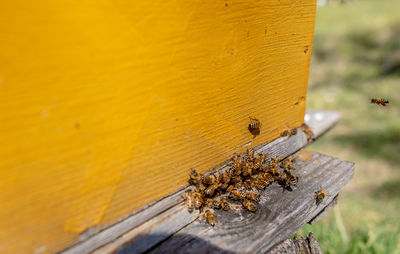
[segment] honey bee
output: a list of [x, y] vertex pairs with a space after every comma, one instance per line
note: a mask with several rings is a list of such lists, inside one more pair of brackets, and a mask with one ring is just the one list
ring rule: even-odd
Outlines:
[[258, 156], [256, 162], [254, 166], [254, 168], [259, 169], [263, 168], [262, 167], [262, 165], [265, 161], [267, 155], [264, 153], [260, 153], [262, 154], [258, 154]]
[[289, 169], [293, 169], [295, 168], [293, 164], [295, 161], [296, 160], [292, 157], [289, 157], [287, 158], [280, 163], [280, 165], [282, 168]]
[[389, 103], [389, 101], [381, 98], [380, 98], [372, 98], [371, 101], [371, 103], [384, 106], [385, 107], [387, 106], [385, 105]]
[[198, 173], [195, 169], [191, 169], [190, 171], [189, 184], [195, 185], [198, 186], [200, 182], [202, 175]]
[[249, 161], [253, 161], [254, 159], [254, 150], [252, 149], [248, 149], [247, 152], [247, 157]]
[[256, 193], [252, 192], [247, 192], [245, 197], [248, 199], [258, 202], [260, 199], [260, 195]]
[[297, 134], [297, 128], [292, 128], [290, 129], [286, 129], [280, 133], [280, 137], [284, 137], [287, 136], [289, 137]]
[[203, 176], [202, 179], [203, 184], [210, 185], [215, 184], [216, 182], [216, 177], [213, 175], [206, 175], [208, 176]]
[[290, 173], [291, 172], [285, 169], [284, 172], [286, 179], [287, 183], [292, 185], [296, 185], [298, 181], [298, 177], [296, 176], [294, 176]]
[[253, 174], [253, 169], [254, 165], [253, 162], [246, 162], [246, 164], [244, 170], [242, 170], [242, 176], [248, 176]]
[[204, 202], [204, 201], [201, 194], [198, 192], [194, 192], [192, 195], [194, 205], [195, 209], [199, 209], [203, 206]]
[[240, 200], [244, 198], [245, 194], [236, 189], [233, 189], [230, 193], [230, 197], [235, 200]]
[[238, 184], [236, 183], [242, 182], [242, 180], [241, 176], [235, 176], [233, 178], [232, 176], [231, 182], [234, 184]]
[[306, 135], [307, 137], [307, 142], [310, 142], [314, 140], [315, 138], [313, 133], [309, 126], [307, 124], [303, 123], [300, 128]]
[[214, 184], [215, 185], [211, 185], [207, 187], [204, 191], [204, 193], [205, 195], [210, 197], [214, 196], [215, 191], [220, 187], [220, 185]]
[[271, 158], [270, 161], [270, 167], [272, 168], [276, 168], [281, 160], [279, 157], [275, 156]]
[[185, 192], [185, 196], [187, 208], [189, 212], [192, 212], [194, 207], [194, 204], [192, 194], [192, 190], [188, 190]]
[[248, 211], [252, 212], [256, 212], [257, 208], [256, 208], [255, 204], [250, 201], [246, 199], [245, 198], [242, 202], [243, 207], [247, 209]]
[[264, 190], [267, 186], [267, 184], [263, 181], [262, 181], [259, 179], [258, 179], [254, 181], [253, 184], [256, 188], [260, 190]]
[[244, 187], [248, 189], [250, 189], [252, 186], [252, 179], [249, 178], [247, 179], [243, 182]]
[[223, 170], [222, 173], [222, 177], [221, 182], [227, 184], [231, 181], [232, 175], [230, 171], [231, 170]]
[[314, 194], [314, 196], [316, 200], [317, 205], [322, 202], [322, 200], [326, 197], [326, 193], [325, 192], [322, 188], [322, 186], [320, 186], [320, 190], [316, 191]]
[[260, 129], [262, 124], [261, 123], [257, 118], [254, 118], [250, 117], [250, 124], [248, 126], [248, 130], [249, 130], [251, 134], [253, 134], [254, 137], [260, 134]]
[[205, 200], [207, 201], [205, 202], [207, 207], [209, 207], [217, 209], [221, 208], [221, 204], [220, 200], [216, 199], [209, 198]]
[[206, 210], [205, 212], [205, 216], [207, 223], [211, 225], [211, 226], [215, 226], [217, 222], [217, 221], [214, 215], [210, 210]]
[[221, 206], [224, 211], [226, 211], [230, 209], [230, 206], [227, 200], [223, 198], [221, 198], [220, 203], [221, 201]]
[[226, 192], [229, 193], [236, 187], [233, 185], [231, 185], [227, 188]]

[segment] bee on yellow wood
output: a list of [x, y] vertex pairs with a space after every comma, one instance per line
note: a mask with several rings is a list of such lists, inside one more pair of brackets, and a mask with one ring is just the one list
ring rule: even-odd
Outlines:
[[192, 212], [194, 207], [194, 204], [192, 194], [192, 190], [188, 190], [185, 192], [185, 196], [187, 208], [189, 212]]
[[200, 183], [200, 182], [202, 175], [198, 173], [195, 169], [191, 169], [190, 171], [189, 180], [189, 184], [190, 184], [198, 186]]
[[246, 194], [246, 198], [257, 202], [260, 200], [260, 195], [254, 192], [247, 192]]
[[322, 186], [320, 186], [320, 189], [314, 193], [314, 196], [316, 200], [317, 205], [326, 197], [326, 193], [325, 192], [322, 188]]
[[255, 204], [250, 201], [246, 199], [245, 198], [242, 202], [243, 207], [247, 209], [248, 211], [252, 212], [256, 212], [257, 209]]
[[289, 129], [286, 129], [280, 133], [280, 137], [288, 136], [289, 137], [297, 134], [297, 128], [293, 128]]
[[235, 200], [240, 200], [244, 198], [245, 194], [236, 189], [233, 189], [230, 193], [230, 197]]
[[250, 124], [248, 125], [248, 129], [250, 132], [254, 137], [260, 134], [260, 129], [262, 124], [261, 123], [257, 118], [254, 118], [250, 117]]
[[203, 206], [204, 202], [204, 201], [201, 194], [198, 192], [194, 192], [192, 196], [193, 197], [193, 201], [195, 209], [199, 209]]
[[215, 226], [217, 223], [217, 221], [214, 215], [210, 210], [206, 210], [205, 212], [205, 216], [207, 223], [211, 225], [211, 226]]
[[371, 103], [384, 106], [385, 107], [387, 106], [385, 105], [389, 103], [389, 101], [381, 98], [380, 98], [372, 98], [371, 101]]
[[202, 180], [203, 184], [210, 185], [215, 184], [216, 182], [216, 177], [213, 175], [206, 175], [208, 176], [203, 176]]

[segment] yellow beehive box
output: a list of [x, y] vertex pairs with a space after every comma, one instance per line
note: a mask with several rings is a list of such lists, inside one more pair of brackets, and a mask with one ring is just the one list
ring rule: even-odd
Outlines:
[[[99, 228], [112, 223], [138, 209], [186, 185], [189, 167], [204, 172], [225, 161], [233, 154], [275, 139], [284, 128], [298, 126], [303, 122], [309, 65], [312, 47], [316, 0], [224, 1], [147, 1], [143, 0], [59, 1], [42, 0], [32, 1], [3, 0], [0, 4], [0, 197], [0, 253], [47, 253], [61, 250], [77, 241], [81, 233], [90, 228]], [[250, 116], [257, 117], [262, 123], [261, 133], [254, 140], [247, 128]]]

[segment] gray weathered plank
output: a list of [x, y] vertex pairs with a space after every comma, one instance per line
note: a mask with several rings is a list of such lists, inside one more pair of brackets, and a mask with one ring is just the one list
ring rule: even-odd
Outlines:
[[[135, 230], [137, 227], [144, 228], [147, 222], [156, 216], [166, 213], [173, 207], [183, 202], [183, 195], [185, 188], [171, 195], [149, 205], [133, 213], [129, 216], [106, 228], [95, 234], [84, 237], [80, 242], [61, 252], [65, 254], [74, 254], [89, 253], [103, 246], [99, 252], [113, 249], [120, 244], [130, 241], [134, 238], [131, 231], [140, 232]], [[307, 143], [307, 137], [301, 130], [296, 135], [289, 137], [281, 137], [267, 144], [257, 147], [255, 151], [268, 153], [268, 157], [277, 156], [282, 157], [286, 157], [304, 147]], [[307, 111], [305, 117], [305, 121], [310, 127], [314, 133], [315, 137], [322, 135], [328, 129], [338, 122], [340, 116], [337, 112], [321, 111]], [[181, 229], [180, 226], [189, 224], [196, 217], [192, 214], [181, 217], [183, 225], [175, 226], [173, 230], [177, 231]], [[225, 164], [218, 169], [224, 168], [228, 165]], [[159, 243], [155, 239], [155, 244]]]
[[[296, 232], [305, 224], [321, 212], [336, 197], [339, 192], [347, 183], [353, 175], [354, 164], [320, 154], [314, 153], [311, 161], [307, 162], [298, 161], [296, 173], [300, 178], [299, 183], [290, 191], [282, 192], [282, 188], [277, 185], [270, 186], [263, 192], [261, 200], [257, 206], [258, 212], [254, 214], [243, 210], [238, 211], [216, 212], [219, 224], [212, 228], [201, 219], [195, 221], [176, 233], [166, 241], [153, 248], [149, 246], [150, 253], [188, 253], [193, 250], [202, 253], [207, 253], [210, 247], [238, 253], [264, 253], [276, 244], [288, 238]], [[328, 195], [320, 204], [316, 203], [314, 192], [320, 189], [320, 184]], [[198, 241], [190, 239], [186, 243], [184, 239], [188, 235], [204, 240]], [[175, 240], [176, 236], [180, 241]]]
[[305, 240], [303, 237], [301, 237], [294, 239], [287, 239], [281, 243], [276, 245], [269, 251], [265, 254], [323, 254], [321, 249], [317, 241], [314, 237], [312, 232], [310, 232]]

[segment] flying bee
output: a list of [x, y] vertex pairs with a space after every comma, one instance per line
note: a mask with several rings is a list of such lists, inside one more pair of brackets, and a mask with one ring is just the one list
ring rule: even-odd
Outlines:
[[217, 181], [216, 182], [216, 177], [213, 175], [206, 175], [208, 176], [203, 176], [202, 179], [202, 183], [207, 185], [211, 185], [216, 183]]
[[217, 222], [217, 221], [214, 215], [210, 210], [206, 210], [205, 212], [205, 216], [207, 223], [211, 225], [211, 226], [215, 226]]
[[254, 118], [250, 117], [250, 124], [248, 125], [248, 129], [250, 132], [254, 137], [260, 134], [260, 129], [262, 124], [261, 123], [257, 118]]
[[323, 191], [322, 186], [320, 186], [320, 189], [314, 193], [314, 196], [316, 200], [316, 204], [319, 205], [326, 196], [326, 194], [324, 190]]
[[200, 181], [202, 177], [203, 176], [194, 169], [191, 169], [190, 171], [189, 180], [189, 184], [196, 185], [197, 187], [200, 183]]
[[248, 211], [252, 212], [256, 212], [257, 209], [255, 204], [250, 201], [246, 199], [245, 198], [242, 202], [243, 207], [247, 209]]
[[246, 198], [257, 202], [260, 200], [260, 195], [254, 192], [247, 192], [246, 194]]
[[225, 198], [221, 198], [221, 206], [224, 211], [226, 211], [230, 209], [230, 206], [228, 202]]
[[280, 163], [280, 165], [282, 168], [289, 169], [293, 169], [295, 168], [293, 163], [295, 162], [295, 158], [291, 157], [289, 157], [287, 158]]
[[188, 190], [185, 192], [185, 196], [187, 208], [189, 212], [192, 212], [194, 207], [194, 202], [192, 194], [192, 190]]
[[371, 103], [384, 106], [385, 107], [387, 106], [385, 105], [389, 103], [389, 101], [381, 98], [380, 98], [372, 98], [371, 101]]
[[198, 192], [194, 192], [192, 196], [193, 197], [193, 201], [195, 209], [199, 209], [203, 206], [204, 202], [204, 201], [201, 194]]
[[244, 198], [245, 194], [236, 189], [233, 189], [230, 193], [230, 197], [235, 200], [240, 200]]

